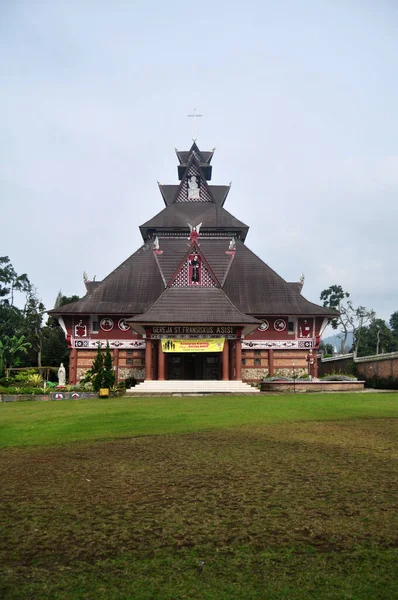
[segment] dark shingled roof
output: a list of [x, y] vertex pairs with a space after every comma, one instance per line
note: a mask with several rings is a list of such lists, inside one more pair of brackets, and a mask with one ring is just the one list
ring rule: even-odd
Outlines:
[[167, 206], [173, 203], [176, 193], [180, 186], [178, 185], [170, 185], [158, 184], [165, 204]]
[[[165, 281], [168, 284], [173, 276], [188, 250], [189, 243], [187, 239], [183, 238], [159, 238], [159, 248], [164, 253], [157, 255], [156, 259]], [[214, 239], [199, 238], [199, 247], [214, 274], [221, 284], [226, 276], [229, 265], [231, 264], [232, 256], [225, 253], [228, 248], [229, 242], [228, 238]]]
[[124, 262], [93, 289], [88, 292], [83, 298], [78, 301], [50, 311], [51, 314], [61, 314], [65, 315], [78, 313], [83, 314], [135, 314], [145, 312], [156, 300], [165, 288], [152, 248], [152, 243], [144, 245]]
[[325, 308], [312, 303], [305, 299], [294, 286], [287, 282], [274, 271], [242, 243], [238, 240], [235, 256], [223, 287], [224, 291], [240, 311], [250, 314], [265, 315], [297, 315], [326, 316], [335, 317], [338, 313], [334, 310]]
[[188, 163], [191, 157], [192, 153], [195, 153], [199, 161], [206, 164], [210, 164], [214, 153], [214, 149], [211, 151], [200, 151], [195, 142], [189, 151], [180, 151], [176, 149], [176, 154], [180, 163], [180, 164], [184, 165]]
[[[230, 190], [230, 185], [210, 185], [208, 186], [216, 204], [223, 206]], [[158, 184], [165, 204], [167, 206], [173, 204], [179, 185], [172, 185]]]
[[261, 323], [256, 319], [241, 313], [219, 288], [188, 287], [184, 288], [167, 288], [160, 297], [146, 313], [133, 317], [130, 321], [144, 324], [165, 322], [170, 323], [197, 323], [232, 324], [241, 325]]
[[231, 231], [245, 239], [249, 228], [248, 226], [237, 219], [222, 207], [212, 203], [206, 202], [180, 202], [167, 207], [147, 222], [140, 226], [140, 230], [144, 240], [148, 239], [148, 230], [152, 230], [158, 232], [162, 230], [175, 231], [189, 231], [188, 223], [195, 225], [203, 222], [201, 233], [213, 231]]
[[[236, 310], [246, 314], [257, 315], [298, 315], [336, 317], [336, 311], [319, 306], [308, 301], [301, 295], [298, 284], [287, 282], [276, 273], [242, 243], [238, 241], [235, 254], [228, 253], [229, 238], [199, 238], [200, 249], [221, 285], [224, 293], [220, 296], [218, 288], [171, 288], [173, 295], [165, 295], [166, 300], [173, 297], [181, 320], [187, 309], [186, 304], [189, 294], [196, 293], [195, 300], [209, 297], [210, 304], [201, 304], [200, 321], [209, 322], [201, 313], [211, 309], [213, 300], [218, 298], [219, 306], [225, 309], [225, 293]], [[101, 282], [95, 282], [96, 286], [90, 286], [87, 294], [81, 300], [50, 311], [51, 314], [127, 314], [136, 315], [151, 310], [169, 283], [187, 252], [189, 244], [187, 237], [169, 238], [159, 238], [161, 254], [154, 254], [152, 242], [148, 242]], [[208, 318], [211, 321], [215, 313], [210, 311]]]
[[[146, 243], [101, 282], [87, 282], [87, 294], [79, 301], [48, 311], [54, 315], [83, 314], [136, 315], [134, 321], [138, 323], [171, 322], [237, 324], [257, 324], [256, 319], [249, 315], [295, 315], [336, 317], [338, 312], [309, 302], [301, 294], [301, 283], [288, 283], [243, 244], [249, 228], [223, 208], [230, 186], [209, 186], [215, 202], [173, 202], [180, 185], [159, 185], [167, 208], [139, 227]], [[222, 288], [192, 287], [166, 288], [187, 253], [189, 231], [188, 222], [192, 225], [202, 224], [198, 241], [200, 251]], [[188, 152], [176, 152], [182, 167], [194, 164], [206, 164], [206, 170], [211, 169], [210, 162], [214, 152], [200, 152], [195, 142]], [[154, 254], [152, 241], [146, 241], [156, 234], [160, 239], [160, 253]], [[229, 252], [229, 236], [234, 236], [237, 241], [235, 253]]]

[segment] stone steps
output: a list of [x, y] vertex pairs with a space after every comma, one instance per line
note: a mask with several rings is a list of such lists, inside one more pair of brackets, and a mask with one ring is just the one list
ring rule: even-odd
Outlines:
[[132, 394], [136, 395], [145, 394], [165, 394], [184, 393], [188, 394], [193, 393], [219, 393], [252, 394], [259, 393], [259, 389], [241, 381], [196, 380], [179, 380], [157, 381], [149, 381], [147, 380], [134, 387], [126, 390], [126, 394]]

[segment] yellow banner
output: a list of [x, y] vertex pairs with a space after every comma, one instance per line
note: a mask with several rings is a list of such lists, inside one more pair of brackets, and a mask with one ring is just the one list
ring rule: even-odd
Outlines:
[[223, 351], [224, 343], [224, 338], [216, 338], [214, 339], [162, 339], [162, 350], [167, 353], [172, 352], [178, 353], [195, 352], [219, 352]]

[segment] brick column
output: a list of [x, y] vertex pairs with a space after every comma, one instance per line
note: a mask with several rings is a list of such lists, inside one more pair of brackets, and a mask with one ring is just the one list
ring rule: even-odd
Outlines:
[[271, 349], [269, 349], [268, 352], [268, 361], [269, 375], [272, 376], [274, 375], [274, 351]]
[[158, 380], [163, 381], [165, 380], [165, 360], [166, 356], [162, 349], [162, 342], [160, 339], [158, 342]]
[[234, 351], [234, 341], [232, 340], [230, 341], [229, 342], [229, 379], [234, 381], [235, 377], [235, 372]]
[[222, 380], [224, 381], [228, 381], [229, 379], [229, 343], [228, 339], [224, 339], [224, 344], [222, 356]]
[[77, 359], [78, 353], [76, 349], [71, 349], [70, 354], [69, 375], [69, 384], [73, 385], [77, 383]]
[[235, 348], [235, 358], [236, 366], [235, 364], [236, 372], [236, 380], [242, 380], [242, 352], [241, 341], [240, 337], [236, 339]]
[[113, 359], [115, 378], [115, 383], [118, 383], [119, 381], [119, 349], [114, 349], [113, 352]]
[[148, 329], [146, 332], [146, 337], [145, 360], [145, 380], [152, 380], [152, 341], [150, 338], [150, 332]]

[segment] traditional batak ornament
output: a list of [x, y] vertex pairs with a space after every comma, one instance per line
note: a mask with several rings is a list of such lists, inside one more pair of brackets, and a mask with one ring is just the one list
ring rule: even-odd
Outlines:
[[112, 319], [110, 318], [103, 318], [100, 322], [100, 326], [103, 331], [108, 332], [112, 330], [114, 326], [114, 323]]
[[189, 240], [192, 242], [190, 243], [196, 242], [199, 236], [201, 225], [202, 227], [202, 221], [201, 223], [195, 226], [192, 226], [189, 222], [188, 225], [190, 229], [190, 233]]
[[118, 322], [118, 328], [122, 331], [128, 331], [130, 329], [128, 325], [126, 323], [125, 319], [120, 319]]
[[300, 325], [299, 330], [299, 334], [300, 338], [310, 338], [311, 336], [311, 327], [307, 320], [305, 318], [303, 325]]
[[269, 322], [266, 320], [264, 320], [258, 328], [259, 331], [267, 331], [269, 327]]
[[84, 325], [82, 320], [81, 319], [77, 325], [76, 324], [74, 329], [75, 331], [75, 337], [87, 337], [87, 325]]
[[286, 322], [282, 319], [277, 319], [274, 323], [274, 329], [279, 332], [281, 332], [285, 330], [286, 328]]

